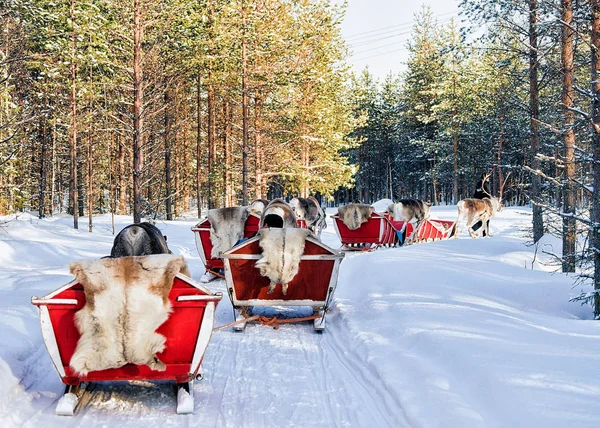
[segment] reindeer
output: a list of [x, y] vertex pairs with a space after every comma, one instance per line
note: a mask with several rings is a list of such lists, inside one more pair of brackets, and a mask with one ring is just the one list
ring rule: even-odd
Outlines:
[[482, 198], [467, 198], [462, 200], [457, 204], [458, 210], [458, 216], [450, 235], [458, 239], [459, 225], [461, 218], [467, 217], [467, 229], [472, 238], [476, 237], [481, 233], [476, 233], [472, 228], [480, 221], [483, 232], [483, 236], [489, 236], [489, 221], [492, 216], [503, 209], [501, 201], [501, 196], [510, 172], [506, 177], [500, 188], [500, 197], [493, 197], [486, 189], [485, 183], [491, 174], [488, 173], [483, 176], [481, 185], [476, 191], [476, 196], [479, 191], [486, 196]]
[[305, 220], [307, 226], [316, 236], [320, 237], [322, 229], [326, 228], [326, 216], [319, 203], [313, 196], [307, 198], [295, 197], [289, 203], [293, 210], [298, 220]]
[[409, 222], [416, 221], [416, 224], [411, 235], [405, 241], [412, 243], [417, 235], [419, 229], [426, 219], [429, 218], [429, 211], [431, 204], [418, 199], [400, 199], [397, 203], [393, 204], [388, 207], [388, 213], [393, 216], [396, 221], [403, 221], [404, 223], [400, 232], [403, 234]]

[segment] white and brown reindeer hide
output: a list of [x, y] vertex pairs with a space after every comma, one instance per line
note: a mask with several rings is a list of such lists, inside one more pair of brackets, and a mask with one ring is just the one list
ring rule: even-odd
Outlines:
[[347, 227], [351, 230], [355, 230], [359, 228], [363, 223], [367, 222], [370, 217], [375, 210], [373, 206], [364, 204], [350, 204], [343, 206], [338, 209], [338, 216]]
[[288, 203], [281, 199], [277, 198], [269, 202], [262, 214], [260, 222], [260, 228], [297, 228], [296, 216], [292, 208]]
[[269, 201], [264, 199], [256, 199], [247, 208], [250, 213], [256, 215], [261, 216], [266, 207], [269, 203]]
[[314, 224], [314, 226], [317, 232], [317, 235], [320, 236], [322, 230], [326, 228], [327, 226], [326, 215], [320, 204], [317, 199], [311, 196], [307, 198], [310, 202], [311, 200], [317, 208], [318, 216], [318, 218]]
[[226, 207], [228, 208], [210, 209], [207, 216], [211, 226], [210, 237], [213, 247], [211, 251], [211, 256], [215, 258], [219, 257], [221, 252], [227, 251], [234, 246], [237, 242], [243, 238], [245, 223], [248, 216], [249, 212], [245, 207]]
[[273, 292], [277, 284], [282, 284], [282, 294], [287, 294], [288, 285], [294, 278], [298, 272], [300, 260], [304, 252], [305, 240], [310, 235], [310, 231], [306, 229], [296, 228], [268, 228], [259, 230], [259, 235], [260, 239], [259, 244], [263, 251], [262, 256], [256, 263], [255, 267], [259, 269], [262, 276], [268, 277], [270, 281], [269, 294]]
[[154, 370], [165, 370], [165, 365], [155, 356], [164, 350], [166, 338], [155, 330], [168, 319], [171, 308], [168, 298], [175, 275], [179, 273], [190, 274], [182, 256], [162, 254], [156, 255], [133, 257], [109, 258], [71, 263], [70, 270], [83, 287], [86, 298], [85, 306], [75, 314], [75, 324], [81, 335], [69, 364], [75, 372], [86, 376], [87, 372], [120, 367], [128, 363], [147, 365]]

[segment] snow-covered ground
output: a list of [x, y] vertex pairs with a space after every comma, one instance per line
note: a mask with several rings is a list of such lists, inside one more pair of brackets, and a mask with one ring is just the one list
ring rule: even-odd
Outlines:
[[[597, 427], [600, 414], [600, 323], [591, 319], [591, 309], [568, 301], [583, 290], [573, 279], [555, 271], [546, 252], [560, 252], [559, 242], [549, 237], [538, 250], [525, 245], [531, 217], [527, 209], [508, 208], [491, 221], [492, 238], [472, 240], [463, 232], [460, 239], [347, 255], [341, 266], [339, 283], [325, 333], [317, 334], [310, 324], [284, 325], [279, 330], [252, 324], [241, 334], [228, 329], [214, 333], [204, 359], [205, 380], [195, 383], [195, 415], [176, 415], [172, 383], [94, 383], [74, 417], [57, 417], [53, 411], [63, 388], [42, 341], [37, 310], [29, 303], [32, 295], [42, 296], [71, 280], [67, 266], [70, 261], [108, 255], [113, 241], [109, 216], [96, 217], [94, 234], [88, 233], [85, 221], [74, 231], [69, 216], [41, 220], [24, 215], [6, 224], [0, 235], [0, 427], [180, 427], [337, 427]], [[195, 220], [159, 223], [174, 253], [186, 256], [193, 277], [199, 279], [204, 272], [190, 229]], [[232, 322], [232, 307], [225, 296], [217, 311], [216, 326]], [[456, 208], [432, 207], [433, 218], [455, 219]], [[322, 237], [325, 243], [337, 248], [340, 243], [330, 222]], [[225, 292], [223, 280], [209, 283], [212, 290]], [[130, 217], [117, 217], [117, 231], [130, 222]]]

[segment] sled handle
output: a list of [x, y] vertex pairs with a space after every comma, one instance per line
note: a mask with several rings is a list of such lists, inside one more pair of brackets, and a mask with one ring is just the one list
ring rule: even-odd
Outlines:
[[[316, 254], [314, 255], [302, 255], [300, 258], [301, 261], [308, 260], [334, 260], [343, 258], [345, 256], [342, 254]], [[262, 254], [221, 254], [221, 257], [226, 258], [232, 260], [259, 260], [262, 256]]]
[[43, 305], [53, 304], [58, 305], [58, 304], [65, 305], [77, 305], [79, 300], [75, 299], [41, 299], [36, 297], [32, 297], [31, 299], [31, 303], [36, 306]]
[[220, 301], [222, 298], [222, 293], [218, 293], [214, 295], [182, 295], [178, 296], [176, 300], [177, 302], [190, 301]]

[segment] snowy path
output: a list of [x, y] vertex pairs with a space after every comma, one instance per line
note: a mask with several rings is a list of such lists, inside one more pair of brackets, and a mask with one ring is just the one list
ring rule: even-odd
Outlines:
[[[567, 301], [582, 290], [572, 286], [573, 279], [544, 272], [554, 270], [549, 257], [524, 245], [530, 217], [526, 210], [513, 209], [492, 221], [493, 238], [474, 240], [468, 238], [358, 254], [348, 254], [341, 267], [338, 287], [324, 334], [315, 333], [310, 323], [283, 326], [278, 330], [259, 325], [249, 325], [243, 333], [228, 329], [214, 333], [203, 362], [205, 379], [195, 384], [195, 414], [184, 416], [175, 414], [174, 384], [167, 382], [121, 382], [92, 384], [74, 417], [58, 417], [53, 412], [63, 387], [49, 359], [41, 338], [37, 310], [28, 303], [32, 295], [40, 296], [69, 281], [68, 262], [108, 254], [113, 240], [107, 216], [96, 220], [95, 234], [72, 230], [68, 217], [45, 220], [23, 219], [13, 223], [0, 241], [0, 427], [8, 427], [263, 427], [453, 427], [460, 428], [521, 426], [536, 427], [595, 427], [600, 414], [600, 389], [593, 380], [600, 378], [600, 323], [589, 321], [589, 309]], [[159, 223], [174, 253], [185, 255], [193, 278], [200, 278], [204, 271], [190, 229], [194, 221]], [[216, 311], [216, 326], [232, 322], [232, 311], [223, 280], [209, 282], [210, 289], [226, 294]], [[340, 246], [331, 223], [322, 238], [327, 245]], [[454, 219], [455, 207], [434, 210], [436, 217]], [[556, 241], [546, 237], [542, 249], [560, 251]], [[118, 218], [118, 230], [130, 221], [127, 217]]]

